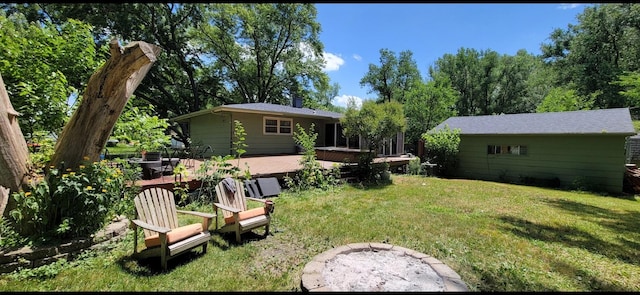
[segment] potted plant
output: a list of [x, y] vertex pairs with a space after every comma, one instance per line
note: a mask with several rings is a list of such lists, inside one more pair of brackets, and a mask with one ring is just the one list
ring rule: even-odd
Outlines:
[[170, 136], [163, 133], [159, 134], [151, 134], [147, 137], [142, 137], [139, 142], [137, 149], [142, 155], [143, 160], [161, 160], [161, 149], [170, 143]]

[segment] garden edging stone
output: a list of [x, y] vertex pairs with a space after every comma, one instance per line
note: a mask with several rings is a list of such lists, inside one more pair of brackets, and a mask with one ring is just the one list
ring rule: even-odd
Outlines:
[[105, 250], [112, 247], [112, 243], [125, 237], [129, 224], [129, 220], [122, 215], [113, 219], [111, 223], [90, 238], [78, 238], [66, 241], [61, 244], [53, 246], [31, 248], [26, 247], [6, 253], [0, 250], [0, 274], [12, 272], [19, 269], [33, 268], [49, 264], [57, 261], [61, 259], [68, 259], [86, 249], [97, 250]]

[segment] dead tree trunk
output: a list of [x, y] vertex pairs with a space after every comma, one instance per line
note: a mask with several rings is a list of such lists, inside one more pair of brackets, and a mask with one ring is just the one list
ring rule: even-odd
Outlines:
[[90, 77], [87, 87], [83, 95], [81, 103], [64, 128], [56, 144], [54, 154], [51, 160], [50, 164], [58, 168], [62, 163], [64, 167], [74, 169], [79, 166], [85, 157], [90, 161], [97, 161], [101, 152], [105, 145], [119, 116], [122, 112], [128, 100], [143, 79], [161, 51], [160, 47], [140, 41], [132, 43], [122, 48], [116, 39], [110, 42], [110, 59], [95, 73]]
[[8, 96], [2, 77], [0, 76], [0, 188], [3, 186], [8, 189], [1, 189], [0, 200], [0, 214], [4, 215], [5, 208], [13, 209], [10, 193], [19, 191], [22, 186], [27, 183], [30, 164], [28, 149], [26, 142], [18, 123], [17, 116], [19, 115], [13, 108]]

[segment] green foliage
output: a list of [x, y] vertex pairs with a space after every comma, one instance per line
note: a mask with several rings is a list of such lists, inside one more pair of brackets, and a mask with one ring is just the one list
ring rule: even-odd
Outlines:
[[536, 112], [540, 113], [545, 112], [558, 112], [567, 111], [588, 110], [592, 108], [593, 104], [593, 97], [582, 97], [576, 94], [576, 90], [560, 87], [552, 88], [549, 93], [537, 107]]
[[405, 137], [407, 142], [412, 143], [418, 142], [421, 138], [422, 134], [426, 132], [448, 118], [455, 115], [455, 104], [457, 96], [456, 91], [452, 88], [449, 79], [444, 77], [424, 83], [419, 83], [408, 93], [404, 106], [404, 112], [407, 118], [407, 127]]
[[458, 155], [460, 140], [460, 129], [455, 129], [451, 130], [447, 125], [445, 127], [436, 131], [423, 134], [423, 139], [425, 140], [426, 156], [431, 163], [439, 165], [435, 168], [436, 175], [447, 177], [453, 175], [458, 165]]
[[356, 177], [359, 182], [362, 186], [370, 186], [391, 184], [392, 182], [390, 177], [389, 164], [385, 162], [381, 163], [374, 163], [374, 153], [361, 153], [358, 158], [358, 162], [356, 166], [352, 166], [348, 168], [350, 170], [350, 174]]
[[338, 165], [329, 170], [324, 169], [316, 159], [315, 149], [314, 149], [318, 135], [315, 131], [315, 126], [312, 122], [308, 132], [297, 122], [294, 134], [294, 141], [301, 146], [304, 151], [303, 157], [300, 161], [302, 168], [293, 177], [285, 176], [284, 180], [288, 188], [294, 191], [302, 191], [314, 188], [318, 188], [322, 190], [326, 190], [339, 184], [340, 172]]
[[358, 136], [362, 137], [369, 149], [369, 153], [363, 153], [359, 159], [358, 166], [355, 171], [359, 178], [366, 181], [375, 180], [380, 177], [380, 169], [377, 169], [373, 162], [378, 149], [384, 139], [393, 136], [402, 131], [406, 128], [406, 121], [403, 110], [402, 105], [396, 101], [389, 102], [378, 104], [372, 100], [364, 101], [360, 110], [356, 110], [354, 105], [350, 104], [345, 115], [341, 120], [345, 136], [349, 137], [354, 136]]
[[401, 104], [395, 101], [383, 103], [379, 104], [371, 100], [363, 101], [362, 106], [360, 110], [356, 110], [352, 104], [348, 107], [344, 117], [340, 120], [343, 127], [344, 133], [346, 137], [357, 136], [361, 136], [365, 141], [370, 151], [376, 151], [384, 139], [393, 136], [406, 128], [406, 121]]
[[247, 147], [247, 144], [245, 143], [246, 137], [246, 132], [241, 122], [237, 120], [234, 120], [234, 134], [233, 149], [235, 153], [238, 160], [239, 161], [241, 157], [244, 153], [246, 153], [245, 147]]
[[28, 22], [22, 14], [14, 13], [5, 17], [5, 11], [0, 11], [0, 25], [2, 32], [0, 39], [3, 48], [0, 52], [0, 70], [13, 106], [21, 114], [18, 118], [25, 135], [32, 134], [36, 131], [59, 132], [68, 118], [70, 111], [67, 101], [70, 96], [78, 96], [83, 90], [90, 75], [104, 61], [97, 56], [89, 25], [75, 20], [70, 20], [55, 24], [47, 21], [39, 22]]
[[167, 119], [161, 119], [157, 116], [152, 116], [148, 114], [153, 112], [154, 107], [150, 105], [143, 109], [133, 106], [132, 98], [114, 126], [113, 135], [116, 138], [123, 141], [128, 140], [134, 143], [137, 151], [161, 151], [162, 148], [170, 144], [170, 136], [165, 134], [167, 128], [169, 124]]
[[421, 175], [422, 171], [421, 163], [421, 159], [417, 157], [415, 158], [410, 160], [408, 165], [407, 168], [407, 173], [411, 175]]
[[15, 223], [13, 223], [3, 215], [0, 219], [0, 249], [17, 249], [23, 245], [27, 244], [28, 239], [20, 234], [15, 227]]
[[368, 71], [360, 81], [361, 86], [368, 86], [372, 89], [368, 93], [376, 93], [379, 98], [379, 102], [386, 102], [397, 101], [404, 104], [407, 95], [417, 84], [421, 83], [421, 76], [413, 56], [412, 52], [408, 50], [400, 52], [397, 58], [394, 52], [388, 49], [380, 49], [380, 66], [369, 64]]
[[625, 72], [624, 74], [620, 75], [618, 80], [611, 83], [624, 87], [624, 89], [619, 93], [627, 99], [625, 105], [630, 106], [636, 106], [640, 105], [640, 74], [640, 69], [634, 72]]
[[49, 136], [49, 132], [45, 131], [34, 131], [32, 135], [28, 140], [27, 143], [29, 147], [29, 154], [31, 162], [36, 169], [44, 169], [49, 162], [54, 152], [55, 142], [53, 138]]
[[206, 160], [201, 164], [196, 172], [195, 178], [201, 182], [201, 186], [198, 190], [198, 195], [199, 199], [197, 201], [208, 203], [210, 203], [214, 201], [213, 197], [216, 195], [215, 190], [215, 186], [226, 177], [230, 175], [239, 175], [239, 168], [228, 162], [236, 158], [232, 155], [227, 155], [223, 156], [215, 155]]
[[515, 56], [501, 55], [492, 50], [479, 50], [468, 48], [460, 48], [456, 54], [445, 54], [429, 67], [429, 72], [432, 80], [446, 79], [450, 81], [452, 88], [457, 91], [456, 110], [459, 115], [483, 115], [505, 113], [523, 113], [532, 112], [538, 103], [546, 93], [545, 85], [550, 84], [545, 78], [550, 75], [543, 75], [544, 65], [540, 59], [524, 50], [519, 50]]
[[578, 23], [568, 25], [566, 29], [555, 29], [549, 37], [550, 42], [542, 45], [543, 57], [558, 75], [556, 85], [567, 85], [572, 84], [578, 96], [595, 98], [593, 108], [602, 109], [617, 107], [630, 107], [634, 106], [622, 92], [625, 86], [615, 83], [624, 72], [634, 72], [640, 70], [640, 64], [636, 63], [640, 52], [639, 33], [637, 20], [640, 15], [640, 5], [633, 3], [605, 3], [586, 7], [577, 17]]
[[133, 170], [126, 173], [118, 167], [113, 167], [106, 161], [81, 164], [77, 171], [68, 170], [63, 171], [51, 166], [47, 175], [31, 186], [29, 190], [13, 193], [11, 197], [16, 201], [17, 207], [9, 212], [8, 226], [17, 230], [20, 235], [35, 243], [47, 243], [53, 240], [80, 237], [87, 237], [95, 232], [115, 216], [123, 214], [129, 217], [133, 216], [133, 195], [138, 187], [126, 185], [137, 179], [137, 171], [127, 166], [126, 170]]
[[322, 58], [323, 46], [319, 39], [320, 25], [316, 20], [317, 11], [313, 3], [260, 3], [232, 4], [207, 4], [203, 9], [203, 17], [192, 32], [193, 42], [201, 50], [215, 56], [215, 62], [208, 72], [221, 74], [219, 78], [223, 85], [229, 86], [225, 90], [229, 100], [240, 103], [253, 102], [264, 102], [289, 105], [292, 97], [301, 97], [305, 100], [314, 98], [314, 89], [327, 89], [328, 79], [322, 68], [325, 62]]

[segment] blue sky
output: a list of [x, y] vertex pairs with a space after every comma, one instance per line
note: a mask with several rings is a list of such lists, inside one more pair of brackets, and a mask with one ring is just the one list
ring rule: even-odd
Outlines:
[[320, 40], [324, 43], [325, 70], [331, 79], [331, 83], [338, 83], [340, 87], [339, 96], [334, 99], [333, 105], [346, 106], [347, 97], [354, 97], [358, 100], [375, 98], [375, 93], [368, 93], [369, 87], [361, 87], [359, 81], [367, 73], [369, 64], [379, 65], [380, 49], [386, 48], [398, 54], [406, 49], [411, 51], [423, 78], [427, 78], [428, 67], [445, 54], [455, 54], [461, 48], [471, 48], [479, 51], [490, 49], [500, 54], [515, 55], [518, 50], [523, 49], [532, 54], [539, 56], [541, 44], [549, 42], [548, 38], [555, 28], [567, 29], [568, 24], [578, 24], [577, 15], [582, 13], [587, 4], [455, 4], [416, 3], [392, 4], [387, 3], [371, 4], [338, 4], [316, 4], [317, 12], [317, 20], [321, 26]]

